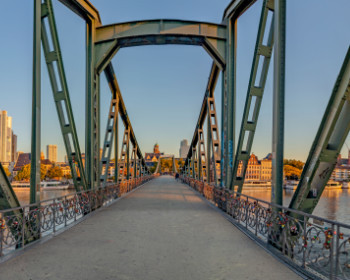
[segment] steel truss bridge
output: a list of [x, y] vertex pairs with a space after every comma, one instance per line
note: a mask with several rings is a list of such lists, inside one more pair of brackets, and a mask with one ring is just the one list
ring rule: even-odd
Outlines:
[[[37, 206], [40, 202], [41, 90], [41, 45], [44, 55], [58, 117], [75, 188], [79, 195], [74, 199], [82, 201], [91, 195], [100, 192], [106, 194], [108, 188], [120, 188], [112, 193], [117, 196], [152, 178], [136, 138], [111, 61], [120, 48], [136, 46], [173, 44], [202, 46], [213, 60], [200, 112], [186, 160], [181, 172], [182, 180], [190, 185], [212, 190], [218, 196], [240, 198], [257, 125], [267, 77], [273, 51], [273, 90], [272, 191], [271, 208], [280, 209], [282, 204], [284, 128], [286, 5], [286, 0], [263, 0], [242, 121], [237, 129], [236, 124], [236, 78], [237, 22], [240, 16], [254, 4], [257, 0], [233, 0], [225, 10], [220, 23], [162, 19], [138, 21], [103, 25], [97, 9], [87, 0], [58, 0], [86, 22], [86, 66], [85, 167], [83, 163], [71, 103], [51, 0], [34, 0], [34, 29], [32, 126], [31, 149], [31, 178], [30, 203]], [[345, 57], [306, 163], [298, 186], [288, 208], [294, 216], [307, 220], [316, 206], [336, 164], [338, 156], [350, 129], [350, 105], [349, 101], [350, 79], [350, 48]], [[14, 217], [23, 217], [24, 213], [0, 164], [0, 210], [9, 209]], [[100, 77], [103, 72], [107, 79], [111, 93], [110, 107], [105, 132], [100, 132], [104, 127], [100, 120]], [[222, 77], [222, 94], [221, 115], [218, 121], [214, 92], [221, 71]], [[114, 182], [106, 181], [112, 154], [115, 160]], [[119, 115], [124, 129], [122, 144], [118, 142]], [[88, 210], [79, 213], [84, 214], [104, 204], [95, 202]], [[235, 144], [235, 130], [239, 131], [238, 142]], [[242, 163], [242, 173], [238, 174], [238, 165]], [[101, 158], [98, 152], [102, 143], [103, 151]], [[10, 220], [4, 220], [2, 224], [9, 224]], [[10, 232], [15, 235], [16, 230], [12, 228]], [[30, 225], [23, 223], [22, 229]], [[38, 220], [30, 221], [31, 226]], [[221, 122], [221, 132], [217, 121]]]

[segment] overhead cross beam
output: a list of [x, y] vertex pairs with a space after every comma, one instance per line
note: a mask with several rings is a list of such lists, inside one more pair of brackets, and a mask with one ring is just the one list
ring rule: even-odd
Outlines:
[[103, 69], [108, 64], [119, 49], [125, 47], [148, 45], [179, 44], [188, 45], [197, 45], [202, 46], [220, 67], [222, 70], [225, 66], [225, 51], [226, 39], [225, 34], [226, 30], [226, 26], [222, 24], [207, 23], [203, 22], [175, 20], [169, 20], [162, 19], [158, 20], [154, 20], [120, 23], [97, 27], [96, 32], [96, 39], [95, 43], [96, 51], [96, 65], [98, 69]]

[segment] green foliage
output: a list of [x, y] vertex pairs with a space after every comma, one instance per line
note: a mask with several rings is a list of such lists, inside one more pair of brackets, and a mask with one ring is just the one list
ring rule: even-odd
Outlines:
[[162, 158], [160, 164], [161, 162], [161, 172], [170, 171], [172, 171], [173, 163], [172, 159]]
[[[22, 167], [22, 168], [17, 174], [14, 178], [17, 181], [29, 181], [30, 179], [30, 177], [31, 165], [29, 164]], [[46, 175], [46, 171], [45, 167], [41, 166], [41, 178], [39, 179], [43, 180], [44, 179]]]
[[296, 180], [300, 178], [302, 171], [302, 170], [290, 165], [284, 165], [284, 172], [285, 176], [287, 179], [291, 179]]
[[9, 171], [8, 167], [4, 166], [3, 167], [3, 168], [7, 177], [10, 177], [11, 175], [10, 171]]
[[55, 178], [59, 178], [63, 176], [63, 172], [61, 168], [58, 166], [51, 166], [48, 170], [46, 176], [51, 179]]
[[183, 161], [185, 160], [180, 159], [176, 159], [175, 162], [176, 167], [178, 172], [179, 172], [182, 167], [183, 167], [185, 162]]
[[[72, 175], [71, 174], [67, 174], [63, 176], [64, 178], [68, 179], [72, 179]], [[114, 178], [114, 177], [113, 176], [113, 178]]]
[[151, 168], [150, 166], [150, 172], [153, 173], [154, 173], [157, 167], [158, 163], [157, 161]]
[[304, 165], [304, 163], [302, 161], [293, 159], [287, 160], [289, 159], [285, 159], [284, 161], [284, 165], [287, 165], [292, 166], [300, 170], [302, 170]]

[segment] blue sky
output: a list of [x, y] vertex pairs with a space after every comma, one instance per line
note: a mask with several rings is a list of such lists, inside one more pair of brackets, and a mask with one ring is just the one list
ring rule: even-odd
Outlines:
[[[120, 50], [112, 61], [136, 136], [143, 152], [151, 151], [155, 142], [159, 143], [161, 151], [177, 154], [181, 139], [192, 139], [211, 65], [211, 58], [201, 47], [168, 45], [127, 48]], [[350, 42], [350, 19], [348, 15], [350, 8], [350, 1], [346, 0], [329, 0], [288, 0], [287, 5], [286, 115], [285, 157], [305, 160], [317, 130], [337, 76]], [[13, 128], [18, 137], [18, 150], [30, 152], [32, 61], [32, 27], [33, 5], [32, 1], [21, 0], [3, 1], [2, 6], [3, 15], [0, 19], [1, 48], [0, 57], [0, 110], [6, 110], [13, 119]], [[223, 12], [229, 1], [225, 0], [210, 1], [206, 0], [185, 1], [151, 0], [147, 1], [133, 0], [126, 1], [108, 0], [91, 0], [100, 12], [103, 24], [145, 19], [166, 18], [221, 22]], [[83, 20], [74, 14], [56, 0], [53, 0], [64, 63], [81, 147], [84, 151], [85, 75], [85, 29]], [[238, 20], [237, 128], [239, 127], [246, 94], [260, 11], [260, 0]], [[42, 59], [42, 146], [44, 151], [47, 144], [58, 144], [59, 160], [62, 160], [65, 153], [45, 63]], [[270, 69], [255, 140], [252, 151], [262, 158], [271, 150], [272, 102], [272, 69]], [[110, 92], [103, 75], [101, 81], [102, 142], [110, 98]], [[217, 109], [220, 117], [221, 97], [221, 83], [219, 82], [215, 91]], [[343, 156], [347, 155], [347, 149], [343, 148], [342, 152]]]

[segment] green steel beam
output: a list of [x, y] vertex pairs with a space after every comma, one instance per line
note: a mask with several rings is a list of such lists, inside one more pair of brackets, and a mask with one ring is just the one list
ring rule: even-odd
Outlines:
[[337, 158], [349, 132], [350, 128], [350, 47], [349, 47], [339, 74], [336, 81], [328, 104], [305, 165], [297, 188], [293, 196], [289, 206], [290, 208], [302, 211], [311, 214], [316, 206], [337, 162]]
[[[114, 172], [114, 182], [117, 183], [118, 183], [119, 173], [118, 162], [119, 164], [119, 155], [118, 151], [119, 147], [119, 113], [118, 113], [116, 118], [114, 121], [114, 160], [115, 158], [114, 167], [115, 165]], [[119, 104], [119, 98], [118, 100], [116, 94], [113, 95], [118, 101]], [[119, 111], [119, 106], [115, 109]]]
[[148, 20], [143, 21], [120, 23], [98, 27], [96, 30], [96, 58], [98, 71], [102, 71], [121, 47], [148, 45], [176, 44], [195, 45], [201, 45], [223, 70], [225, 66], [225, 31], [226, 27], [222, 24], [209, 23], [192, 21], [170, 20]]
[[[127, 173], [126, 178], [128, 181], [130, 178], [130, 137], [129, 135], [128, 140], [126, 144], [126, 175]], [[129, 134], [130, 136], [130, 133]]]
[[41, 0], [34, 0], [34, 16], [33, 39], [33, 73], [32, 96], [32, 112], [31, 135], [31, 165], [30, 188], [30, 203], [33, 204], [40, 201], [40, 170], [41, 162], [40, 164], [41, 142]]
[[214, 96], [214, 92], [220, 71], [219, 67], [214, 63], [212, 63], [211, 69], [203, 100], [202, 105], [198, 119], [192, 139], [188, 154], [186, 158], [185, 163], [186, 164], [192, 156], [192, 147], [197, 145], [198, 139], [197, 127], [203, 127], [207, 114], [207, 103], [208, 98], [213, 98]]
[[286, 0], [274, 0], [275, 13], [274, 24], [274, 34], [275, 42], [273, 91], [273, 119], [272, 152], [272, 171], [271, 194], [271, 202], [279, 205], [283, 205], [283, 168], [284, 146], [284, 119], [285, 97], [285, 50], [286, 28]]
[[[207, 182], [210, 184], [212, 180], [211, 179], [211, 170], [212, 170], [210, 165], [211, 163], [211, 148], [212, 140], [211, 119], [210, 108], [209, 99], [207, 102], [207, 133], [206, 137], [207, 143], [206, 142], [207, 147], [207, 151], [206, 152], [207, 156], [207, 160], [206, 164], [207, 168]], [[214, 169], [216, 163], [214, 161]]]
[[130, 128], [130, 139], [131, 143], [137, 147], [137, 156], [142, 160], [142, 164], [146, 167], [148, 173], [149, 173], [149, 169], [146, 165], [143, 155], [140, 149], [134, 132], [129, 118], [127, 112], [119, 86], [113, 67], [111, 63], [110, 62], [104, 70], [105, 75], [109, 85], [112, 94], [117, 94], [119, 101], [119, 108], [118, 108], [121, 119], [123, 121], [124, 127], [126, 127]]
[[[9, 228], [17, 242], [22, 236], [17, 235], [19, 231], [20, 233], [23, 225], [24, 224], [25, 227], [24, 232], [28, 235], [24, 237], [26, 243], [33, 240], [33, 236], [29, 236], [35, 232], [31, 232], [27, 227], [27, 223], [22, 223], [23, 219], [23, 212], [22, 208], [19, 208], [20, 204], [14, 191], [9, 181], [1, 163], [0, 164], [0, 210], [13, 209], [10, 211], [6, 211], [6, 215], [0, 215], [0, 219], [4, 219], [6, 223], [9, 223]], [[17, 218], [18, 224], [18, 228], [14, 228], [13, 223]]]
[[154, 20], [148, 20], [119, 23], [101, 26], [97, 28], [97, 34], [96, 43], [130, 37], [138, 37], [152, 35], [185, 35], [206, 37], [207, 38], [225, 41], [225, 25], [212, 23], [193, 21], [176, 20], [166, 19], [156, 19]]
[[[114, 134], [116, 133], [115, 128], [116, 130], [116, 123], [118, 119], [119, 116], [118, 111], [118, 98], [114, 93], [114, 98], [113, 96], [111, 100], [110, 107], [107, 120], [107, 125], [106, 129], [104, 142], [103, 149], [100, 167], [101, 165], [100, 175], [101, 187], [103, 187], [107, 184], [108, 171], [110, 164], [110, 159], [112, 151], [113, 141], [115, 141]], [[118, 145], [115, 146], [118, 148]]]
[[139, 21], [113, 24], [98, 27], [96, 31], [96, 46], [99, 46], [96, 58], [100, 66], [109, 62], [118, 50], [118, 48], [145, 45], [172, 44], [201, 45], [217, 63], [220, 67], [225, 67], [225, 25], [219, 24], [191, 21], [173, 20], [161, 19], [155, 20]]
[[220, 165], [220, 143], [219, 130], [217, 120], [215, 98], [210, 96], [207, 100], [208, 114], [207, 118], [208, 126], [208, 145], [212, 145], [208, 149], [208, 166], [207, 164], [208, 172], [208, 176], [210, 176], [209, 166], [211, 161], [213, 165], [212, 169], [213, 173], [214, 184], [216, 185], [220, 182], [220, 178], [219, 173], [217, 169], [217, 165]]
[[134, 179], [137, 178], [137, 147], [134, 146], [133, 149], [133, 174], [134, 172], [133, 177]]
[[121, 175], [117, 177], [119, 181], [123, 181], [124, 179], [124, 175], [125, 171], [127, 168], [127, 151], [130, 135], [130, 129], [126, 127], [125, 127], [123, 136], [123, 140], [121, 149], [120, 160], [119, 166], [117, 166], [118, 172], [119, 175], [121, 172]]
[[229, 18], [233, 16], [238, 17], [246, 11], [250, 6], [254, 4], [257, 0], [232, 0], [226, 8], [224, 12], [223, 19], [225, 19]]
[[223, 71], [224, 81], [223, 94], [225, 102], [224, 121], [225, 126], [223, 139], [224, 139], [224, 172], [222, 179], [226, 188], [229, 188], [232, 178], [233, 160], [235, 149], [235, 135], [236, 123], [235, 119], [236, 113], [236, 62], [237, 40], [237, 18], [232, 17], [232, 18], [227, 19], [227, 30], [226, 67], [224, 73]]
[[89, 0], [59, 0], [59, 1], [86, 21], [90, 21], [93, 20], [95, 21], [97, 26], [101, 25], [101, 21], [99, 13], [97, 9], [91, 4]]
[[[273, 13], [273, 0], [264, 0], [262, 8], [258, 32], [256, 42], [250, 77], [247, 94], [238, 142], [236, 154], [233, 167], [232, 177], [232, 181], [230, 185], [230, 189], [235, 189], [239, 194], [242, 190], [246, 173], [248, 163], [254, 138], [264, 91], [272, 53], [273, 43], [273, 18], [272, 20], [267, 41], [267, 43], [263, 45], [263, 41], [266, 31], [268, 15], [269, 11]], [[241, 162], [242, 164], [242, 171], [240, 176], [238, 176], [238, 167]], [[258, 70], [259, 63], [262, 59], [262, 67]]]
[[85, 125], [85, 164], [87, 187], [88, 189], [92, 189], [94, 186], [94, 167], [93, 165], [95, 152], [94, 151], [95, 143], [94, 134], [94, 130], [93, 123], [94, 125], [93, 114], [94, 106], [93, 102], [94, 94], [94, 79], [95, 79], [93, 55], [94, 37], [94, 21], [86, 22], [86, 94]]
[[221, 146], [220, 177], [221, 175], [220, 187], [226, 187], [231, 183], [232, 177], [235, 133], [235, 91], [236, 47], [236, 37], [237, 19], [257, 0], [233, 0], [227, 7], [224, 12], [223, 19], [223, 23], [227, 26], [226, 29], [226, 67], [223, 72], [222, 79], [221, 129]]
[[[0, 210], [4, 210], [14, 208], [20, 207], [20, 204], [14, 191], [10, 183], [1, 163], [0, 164]], [[21, 216], [22, 215], [22, 211], [18, 210], [17, 214]]]
[[[44, 0], [42, 7], [42, 25], [41, 32], [43, 49], [49, 74], [50, 81], [59, 121], [69, 163], [74, 184], [76, 191], [86, 190], [86, 181], [78, 139], [70, 99], [63, 63], [59, 42], [55, 20], [53, 8], [51, 0]], [[46, 26], [45, 18], [47, 20], [48, 26]], [[49, 41], [53, 42], [51, 47]]]

